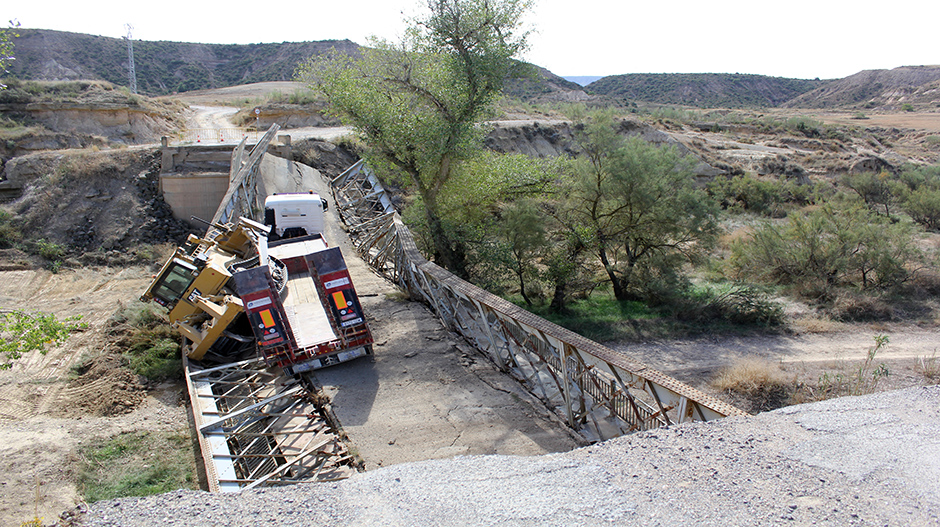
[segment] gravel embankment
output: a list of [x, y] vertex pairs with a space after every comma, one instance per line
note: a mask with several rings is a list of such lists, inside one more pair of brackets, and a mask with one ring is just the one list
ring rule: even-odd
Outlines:
[[166, 525], [208, 526], [291, 525], [499, 525], [503, 526], [592, 525], [940, 525], [940, 386], [899, 391], [791, 407], [750, 418], [733, 418], [707, 424], [691, 424], [632, 435], [562, 454], [537, 457], [475, 456], [403, 464], [368, 472], [338, 483], [262, 489], [231, 496], [182, 490], [144, 499], [131, 498], [95, 503], [85, 511], [80, 524], [91, 526]]

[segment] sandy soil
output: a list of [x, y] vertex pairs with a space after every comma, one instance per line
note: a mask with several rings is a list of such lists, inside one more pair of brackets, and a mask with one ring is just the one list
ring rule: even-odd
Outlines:
[[277, 81], [227, 87], [219, 89], [191, 91], [164, 97], [180, 100], [186, 104], [193, 105], [215, 106], [222, 105], [233, 105], [242, 103], [247, 99], [265, 98], [270, 93], [278, 91], [285, 94], [290, 94], [304, 87], [302, 83], [287, 81]]
[[181, 386], [162, 385], [145, 392], [136, 382], [136, 378], [120, 367], [105, 368], [108, 373], [96, 377], [72, 378], [72, 368], [84, 358], [98, 354], [105, 348], [109, 316], [124, 303], [133, 302], [150, 281], [150, 270], [141, 266], [122, 269], [99, 269], [65, 270], [55, 275], [45, 270], [9, 271], [0, 273], [0, 309], [21, 309], [51, 312], [61, 317], [80, 315], [89, 326], [87, 330], [72, 335], [65, 343], [44, 355], [36, 353], [27, 354], [9, 370], [0, 372], [0, 454], [5, 464], [4, 476], [0, 482], [0, 525], [17, 525], [38, 515], [50, 523], [65, 509], [81, 501], [76, 486], [77, 449], [85, 442], [143, 428], [166, 430], [188, 429]]

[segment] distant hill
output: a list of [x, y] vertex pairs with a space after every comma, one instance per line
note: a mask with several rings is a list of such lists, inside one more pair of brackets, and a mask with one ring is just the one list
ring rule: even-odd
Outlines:
[[569, 81], [577, 84], [581, 86], [586, 86], [604, 77], [602, 76], [565, 76], [564, 78]]
[[[292, 80], [296, 66], [307, 58], [335, 49], [342, 53], [358, 55], [362, 47], [348, 40], [333, 40], [295, 43], [231, 45], [134, 40], [133, 44], [138, 91], [147, 95], [159, 95], [261, 82]], [[15, 57], [11, 72], [15, 77], [25, 80], [104, 80], [120, 86], [128, 86], [126, 42], [122, 39], [42, 29], [18, 29], [19, 37], [15, 39]], [[586, 97], [581, 87], [542, 68], [536, 68], [534, 76], [511, 80], [507, 87], [508, 94], [527, 100], [578, 100]]]
[[826, 84], [828, 81], [793, 79], [744, 74], [705, 74], [630, 74], [605, 77], [588, 85], [585, 91], [613, 98], [637, 102], [684, 105], [706, 108], [765, 107], [775, 107], [800, 95]]
[[[138, 87], [140, 92], [150, 95], [162, 95], [174, 92], [215, 88], [263, 81], [292, 80], [295, 67], [308, 57], [329, 51], [332, 47], [344, 53], [358, 53], [360, 46], [348, 40], [269, 44], [227, 45], [135, 40], [133, 44]], [[31, 29], [18, 29], [20, 37], [15, 39], [15, 60], [9, 71], [18, 78], [28, 80], [105, 80], [118, 85], [128, 86], [127, 66], [128, 60], [126, 44], [122, 39], [59, 31]]]
[[845, 78], [829, 82], [782, 105], [786, 107], [798, 108], [882, 109], [886, 110], [940, 108], [940, 66], [906, 66], [887, 70], [866, 70]]

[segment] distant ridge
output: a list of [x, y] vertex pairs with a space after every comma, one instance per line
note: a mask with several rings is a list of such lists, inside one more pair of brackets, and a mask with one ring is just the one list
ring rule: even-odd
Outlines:
[[905, 66], [887, 70], [865, 70], [840, 80], [835, 80], [799, 96], [782, 106], [794, 108], [882, 109], [887, 110], [940, 108], [940, 65], [929, 66]]
[[735, 108], [740, 107], [774, 107], [825, 84], [828, 81], [794, 79], [745, 74], [725, 74], [703, 73], [699, 74], [628, 74], [605, 77], [588, 85], [585, 91], [627, 101], [695, 106], [704, 108], [715, 107]]
[[[347, 40], [270, 44], [228, 45], [135, 40], [134, 47], [138, 87], [141, 92], [150, 95], [163, 95], [175, 92], [217, 88], [256, 82], [293, 80], [294, 69], [301, 61], [334, 48], [343, 53], [359, 54], [359, 45]], [[19, 29], [20, 38], [14, 39], [16, 60], [10, 69], [12, 74], [23, 80], [105, 80], [118, 85], [127, 85], [127, 49], [123, 39], [41, 29]]]
[[602, 76], [563, 76], [563, 78], [571, 82], [573, 82], [581, 86], [586, 86], [604, 77]]
[[[134, 48], [138, 90], [147, 95], [159, 95], [261, 82], [293, 80], [296, 66], [310, 57], [334, 50], [351, 55], [360, 55], [362, 47], [348, 40], [332, 40], [294, 43], [290, 42], [262, 44], [228, 45], [134, 40]], [[128, 85], [126, 44], [122, 39], [42, 29], [18, 29], [20, 36], [14, 40], [16, 60], [10, 71], [15, 77], [26, 80], [104, 80], [120, 86]], [[509, 81], [506, 92], [524, 100], [580, 100], [587, 97], [580, 85], [566, 80], [542, 68], [536, 68], [534, 75]]]

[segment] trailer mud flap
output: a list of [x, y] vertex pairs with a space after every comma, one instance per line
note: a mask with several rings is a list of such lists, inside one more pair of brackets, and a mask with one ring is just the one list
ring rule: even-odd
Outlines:
[[365, 318], [344, 259], [340, 250], [334, 247], [326, 250], [307, 255], [308, 265], [314, 271], [320, 287], [324, 293], [330, 307], [333, 322], [340, 333], [346, 333], [349, 329], [362, 326], [365, 330]]
[[286, 315], [272, 283], [270, 272], [266, 266], [262, 266], [235, 273], [233, 277], [236, 287], [241, 298], [253, 332], [259, 346], [263, 351], [268, 348], [279, 347], [290, 345], [292, 337], [285, 323]]

